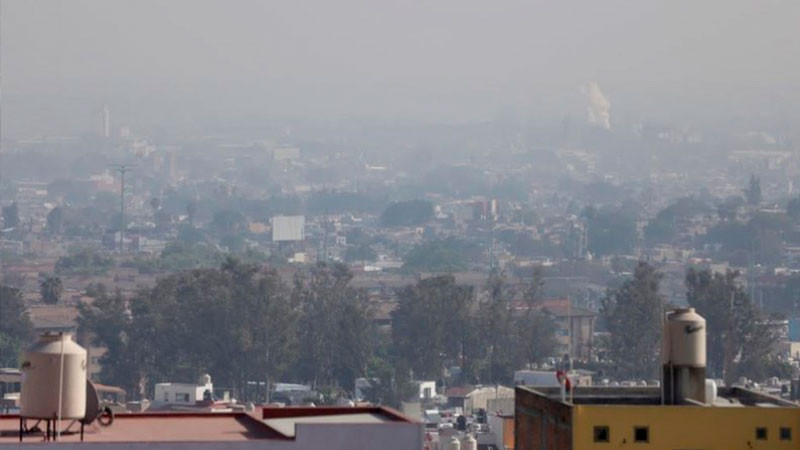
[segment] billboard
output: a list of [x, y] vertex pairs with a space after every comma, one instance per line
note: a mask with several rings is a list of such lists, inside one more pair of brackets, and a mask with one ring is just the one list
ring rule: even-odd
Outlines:
[[272, 240], [276, 242], [293, 241], [303, 241], [305, 236], [305, 216], [274, 216], [272, 219]]

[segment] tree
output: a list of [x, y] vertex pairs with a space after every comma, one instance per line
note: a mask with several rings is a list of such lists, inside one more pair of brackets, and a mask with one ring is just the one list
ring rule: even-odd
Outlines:
[[55, 235], [62, 233], [64, 222], [64, 211], [62, 207], [54, 207], [48, 214], [46, 220], [46, 230], [48, 234]]
[[58, 259], [55, 265], [55, 271], [57, 274], [80, 275], [94, 275], [106, 273], [113, 265], [113, 260], [109, 257], [103, 255], [91, 249], [80, 249]]
[[109, 350], [103, 357], [101, 379], [105, 382], [120, 385], [140, 396], [146, 395], [155, 380], [193, 380], [203, 373], [213, 373], [219, 384], [231, 387], [238, 398], [265, 401], [267, 394], [247, 392], [248, 381], [266, 380], [267, 384], [286, 373], [298, 351], [294, 350], [296, 323], [296, 309], [291, 302], [289, 289], [274, 270], [261, 270], [256, 266], [228, 258], [219, 268], [185, 271], [160, 279], [153, 288], [141, 290], [133, 299], [126, 300], [118, 293], [109, 296], [106, 290], [93, 287], [92, 291], [97, 297], [93, 303], [80, 305], [79, 325], [93, 335], [96, 344], [106, 346]]
[[420, 280], [416, 285], [407, 286], [400, 291], [398, 306], [392, 313], [392, 335], [397, 354], [408, 362], [416, 377], [422, 379], [439, 378], [447, 364], [455, 364], [464, 367], [463, 357], [465, 334], [469, 332], [470, 320], [470, 309], [472, 305], [473, 295], [470, 287], [456, 285], [453, 275], [441, 275]]
[[18, 367], [21, 348], [33, 337], [33, 328], [20, 291], [5, 285], [0, 284], [0, 367]]
[[177, 242], [184, 244], [190, 247], [195, 245], [206, 241], [206, 237], [198, 230], [193, 225], [187, 224], [182, 224], [178, 229]]
[[481, 250], [474, 244], [455, 238], [437, 239], [420, 243], [405, 255], [403, 269], [409, 271], [444, 272], [454, 272], [465, 270], [468, 266], [468, 262], [478, 258]]
[[227, 234], [238, 233], [242, 231], [246, 225], [247, 220], [241, 212], [232, 210], [223, 210], [215, 213], [212, 222], [212, 226], [219, 234]]
[[[263, 374], [267, 390], [273, 381], [285, 375], [294, 359], [296, 352], [296, 340], [295, 327], [298, 317], [298, 309], [293, 305], [289, 289], [275, 270], [271, 269], [258, 273], [255, 265], [242, 263], [233, 258], [229, 258], [222, 264], [222, 271], [228, 275], [231, 282], [235, 300], [234, 313], [242, 325], [236, 337], [248, 354], [248, 361], [244, 365], [243, 372], [250, 374], [248, 378]], [[268, 392], [263, 400], [268, 402]]]
[[706, 204], [692, 196], [684, 197], [678, 199], [662, 210], [648, 223], [644, 230], [645, 238], [652, 243], [668, 242], [672, 241], [683, 224], [687, 219], [698, 214], [708, 211]]
[[380, 222], [382, 226], [390, 227], [409, 226], [417, 226], [425, 224], [433, 218], [434, 213], [433, 206], [429, 201], [423, 200], [412, 200], [408, 201], [394, 202], [387, 207], [380, 216]]
[[477, 322], [479, 329], [480, 345], [486, 353], [486, 361], [483, 372], [483, 379], [489, 382], [508, 383], [513, 380], [513, 371], [519, 368], [519, 358], [520, 354], [518, 350], [521, 346], [518, 336], [523, 330], [518, 329], [511, 303], [514, 295], [502, 272], [492, 271], [485, 284], [486, 298], [480, 302], [477, 311]]
[[371, 212], [375, 213], [380, 212], [381, 208], [385, 205], [381, 199], [368, 194], [355, 192], [314, 191], [307, 200], [306, 207], [310, 214], [320, 215], [331, 213], [358, 213]]
[[11, 205], [3, 207], [2, 210], [4, 228], [17, 228], [20, 224], [19, 212], [17, 203], [13, 202]]
[[297, 362], [298, 375], [315, 386], [336, 385], [340, 387], [350, 386], [354, 379], [365, 374], [367, 365], [371, 357], [373, 342], [372, 317], [365, 291], [351, 287], [352, 274], [346, 265], [319, 263], [306, 274], [300, 273], [295, 278], [292, 295], [294, 304], [299, 305], [298, 341], [302, 350]]
[[[101, 358], [102, 371], [100, 377], [103, 382], [123, 387], [129, 393], [136, 393], [135, 397], [140, 398], [145, 396], [144, 383], [148, 372], [157, 359], [156, 351], [152, 344], [155, 339], [155, 324], [151, 322], [141, 329], [137, 329], [128, 304], [119, 291], [110, 295], [104, 285], [93, 286], [89, 293], [93, 294], [95, 300], [91, 303], [79, 303], [78, 325], [81, 330], [91, 335], [93, 343], [108, 348]], [[140, 321], [141, 325], [145, 325], [144, 321]]]
[[195, 201], [191, 201], [186, 204], [186, 211], [188, 219], [190, 225], [194, 226], [195, 218], [196, 220], [197, 208], [197, 204]]
[[633, 278], [626, 280], [618, 289], [609, 289], [602, 303], [601, 313], [610, 334], [608, 353], [616, 368], [618, 376], [632, 378], [653, 378], [658, 372], [660, 354], [663, 299], [659, 292], [659, 285], [663, 275], [652, 266], [644, 262], [640, 262], [635, 269]]
[[761, 203], [762, 199], [762, 193], [760, 183], [760, 179], [755, 176], [756, 175], [751, 175], [748, 187], [743, 190], [748, 204], [752, 206], [756, 206]]
[[529, 282], [525, 285], [523, 295], [525, 307], [524, 312], [517, 317], [514, 324], [517, 331], [517, 342], [520, 349], [517, 353], [517, 360], [525, 364], [536, 363], [548, 356], [553, 356], [557, 346], [556, 337], [557, 327], [554, 321], [543, 312], [540, 307], [541, 295], [544, 285], [544, 274], [541, 267], [535, 267]]
[[373, 248], [369, 244], [365, 243], [361, 243], [361, 244], [349, 246], [345, 252], [344, 259], [349, 262], [366, 261], [375, 261], [377, 258], [377, 254]]
[[732, 196], [727, 198], [717, 205], [717, 213], [720, 219], [724, 221], [734, 221], [738, 214], [739, 209], [744, 205], [744, 199], [740, 196]]
[[739, 272], [735, 271], [728, 271], [724, 274], [704, 270], [700, 271], [689, 269], [686, 276], [687, 300], [707, 321], [708, 370], [711, 376], [725, 378], [726, 384], [732, 382], [739, 376], [748, 376], [759, 375], [760, 370], [769, 364], [771, 350], [778, 338], [769, 325], [772, 319], [764, 316], [758, 311], [745, 291], [738, 283]]
[[789, 201], [786, 208], [786, 213], [790, 218], [796, 222], [800, 220], [800, 196], [799, 198], [795, 198]]
[[596, 255], [623, 254], [631, 253], [635, 247], [638, 237], [638, 233], [636, 225], [636, 218], [624, 211], [617, 209], [587, 207], [584, 211], [583, 215], [587, 223], [589, 250]]
[[[321, 263], [311, 268], [308, 274], [297, 274], [292, 294], [294, 301], [300, 308], [298, 339], [301, 347], [305, 350], [298, 360], [298, 370], [303, 379], [310, 381], [315, 385], [328, 385], [337, 383], [341, 386], [348, 386], [354, 379], [353, 375], [364, 370], [368, 359], [364, 357], [369, 354], [369, 316], [364, 293], [349, 286], [352, 275], [344, 265]], [[367, 331], [364, 341], [358, 343], [347, 338]], [[355, 313], [353, 318], [346, 317], [348, 313]], [[347, 348], [347, 344], [353, 344], [353, 348]]]
[[51, 305], [56, 304], [59, 302], [64, 289], [62, 281], [59, 277], [50, 275], [45, 277], [40, 284], [40, 292], [43, 302]]
[[397, 408], [401, 407], [402, 402], [413, 398], [415, 391], [412, 381], [410, 379], [410, 370], [406, 361], [401, 359], [395, 361], [378, 358], [374, 358], [368, 367], [367, 373], [370, 386], [366, 390], [365, 395], [365, 399], [373, 403]]
[[161, 207], [161, 200], [157, 197], [152, 197], [149, 202], [149, 204], [152, 210], [154, 215]]

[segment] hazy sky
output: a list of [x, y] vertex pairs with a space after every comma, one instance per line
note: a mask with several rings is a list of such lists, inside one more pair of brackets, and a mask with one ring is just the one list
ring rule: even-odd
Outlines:
[[595, 80], [611, 99], [612, 118], [641, 115], [672, 118], [683, 111], [724, 111], [766, 108], [785, 113], [797, 108], [800, 83], [800, 3], [796, 0], [696, 0], [512, 1], [260, 0], [2, 0], [2, 89], [12, 113], [23, 96], [75, 98], [97, 106], [107, 103], [132, 110], [282, 113], [315, 116], [353, 115], [458, 120], [491, 117], [506, 108], [560, 115], [581, 105], [580, 86]]

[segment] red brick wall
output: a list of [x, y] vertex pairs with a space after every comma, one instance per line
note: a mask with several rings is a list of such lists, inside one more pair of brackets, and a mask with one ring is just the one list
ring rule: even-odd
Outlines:
[[526, 389], [517, 387], [515, 391], [515, 450], [572, 450], [572, 436], [571, 407], [560, 402], [551, 400], [545, 397], [533, 393]]

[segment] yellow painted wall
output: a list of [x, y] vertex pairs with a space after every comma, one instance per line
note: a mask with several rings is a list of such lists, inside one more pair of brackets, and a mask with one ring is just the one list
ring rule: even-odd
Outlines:
[[508, 449], [514, 449], [515, 444], [514, 437], [514, 417], [503, 418], [503, 445]]
[[[573, 409], [573, 450], [631, 448], [629, 449], [703, 450], [800, 449], [800, 408], [659, 406], [624, 406], [576, 405]], [[610, 426], [610, 443], [595, 443], [593, 440], [593, 426]], [[634, 426], [649, 426], [649, 444], [633, 442]], [[779, 427], [790, 427], [792, 431], [792, 441], [779, 441]], [[755, 439], [756, 427], [768, 427], [768, 437], [767, 441]]]

